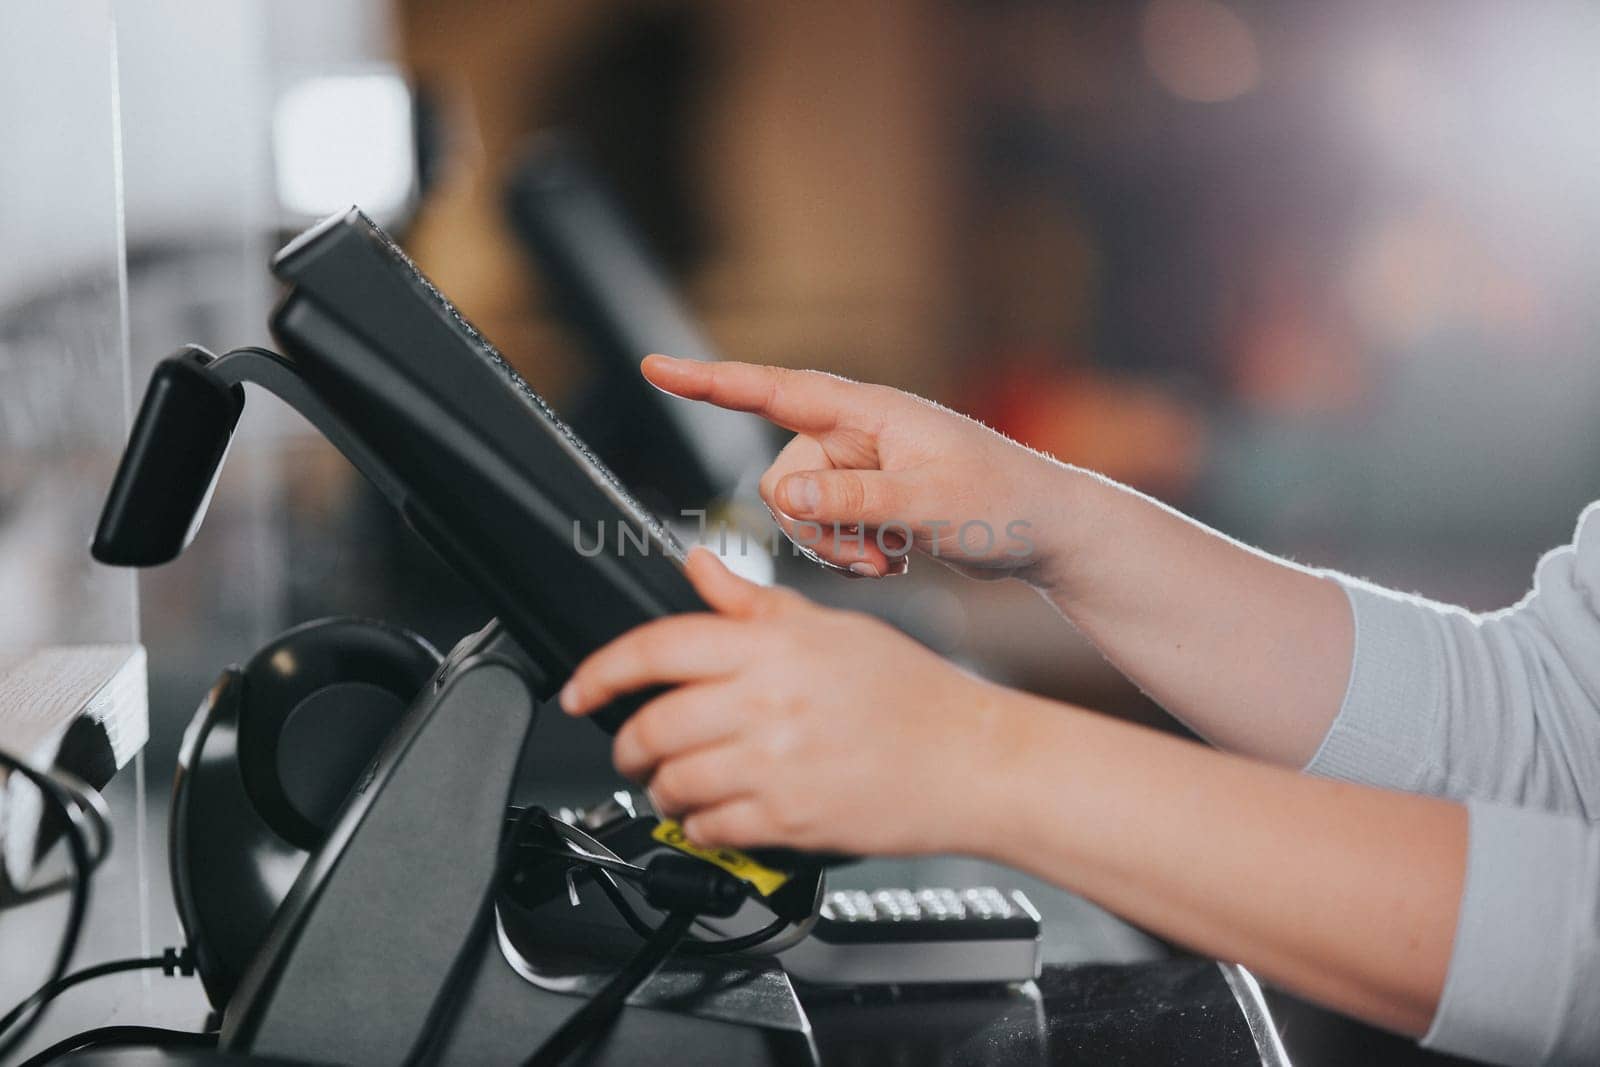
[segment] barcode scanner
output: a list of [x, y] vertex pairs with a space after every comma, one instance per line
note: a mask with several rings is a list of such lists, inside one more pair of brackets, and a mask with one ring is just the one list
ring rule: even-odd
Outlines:
[[[682, 571], [684, 551], [664, 525], [643, 507], [505, 360], [364, 214], [353, 208], [302, 234], [275, 257], [273, 272], [290, 287], [270, 322], [283, 353], [248, 347], [217, 357], [193, 345], [163, 360], [154, 371], [93, 541], [94, 558], [109, 564], [150, 567], [177, 557], [196, 532], [243, 406], [245, 382], [263, 387], [299, 411], [372, 481], [416, 533], [482, 594], [539, 671], [540, 698], [552, 697], [584, 656], [635, 626], [666, 614], [706, 609]], [[621, 700], [591, 717], [612, 733], [652, 692]]]

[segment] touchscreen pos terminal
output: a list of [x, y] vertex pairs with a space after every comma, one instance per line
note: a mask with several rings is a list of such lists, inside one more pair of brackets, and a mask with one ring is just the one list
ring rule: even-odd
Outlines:
[[[193, 536], [244, 402], [241, 382], [258, 382], [298, 409], [372, 480], [420, 537], [475, 586], [541, 671], [541, 697], [553, 695], [584, 656], [627, 630], [662, 614], [705, 609], [681, 570], [684, 551], [661, 521], [641, 507], [607, 468], [374, 223], [355, 208], [306, 232], [278, 254], [272, 269], [290, 288], [272, 318], [272, 329], [285, 354], [242, 348], [214, 360], [200, 349], [188, 349], [157, 366], [92, 547], [97, 560], [144, 567], [175, 558]], [[596, 713], [595, 722], [612, 733], [648, 693]]]
[[[595, 1034], [589, 1062], [633, 1062], [661, 1047], [694, 1048], [700, 1062], [813, 1062], [810, 1026], [781, 967], [769, 959], [673, 958], [629, 998], [627, 1012], [590, 1019], [603, 994], [588, 984], [597, 962], [527, 931], [522, 906], [501, 892], [522, 839], [507, 819], [512, 790], [537, 713], [586, 654], [636, 625], [669, 613], [705, 609], [682, 570], [683, 550], [372, 221], [354, 208], [315, 227], [283, 249], [272, 268], [288, 289], [270, 324], [283, 353], [248, 347], [219, 356], [188, 347], [155, 367], [91, 548], [101, 562], [144, 567], [172, 560], [193, 538], [243, 406], [245, 382], [267, 389], [297, 409], [371, 480], [416, 533], [481, 592], [498, 616], [459, 644], [400, 701], [369, 701], [368, 718], [392, 714], [375, 753], [343, 762], [343, 804], [325, 805], [306, 781], [306, 762], [329, 758], [325, 741], [351, 709], [336, 676], [307, 696], [317, 671], [364, 673], [366, 690], [388, 685], [372, 662], [402, 660], [409, 679], [432, 650], [402, 647], [358, 619], [291, 630], [278, 654], [226, 672], [186, 734], [171, 814], [174, 893], [209, 994], [222, 1013], [218, 1044], [227, 1053], [358, 1064], [514, 1062], [536, 1048], [553, 1063], [564, 1033]], [[648, 693], [602, 710], [596, 724], [614, 731]], [[711, 911], [698, 907], [670, 914], [674, 923]], [[597, 527], [605, 531], [607, 550], [593, 550]]]

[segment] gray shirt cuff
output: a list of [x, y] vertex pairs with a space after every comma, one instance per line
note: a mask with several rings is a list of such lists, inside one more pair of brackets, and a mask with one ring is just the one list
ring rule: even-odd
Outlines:
[[1329, 573], [1347, 593], [1354, 621], [1354, 650], [1351, 674], [1340, 711], [1305, 770], [1316, 775], [1387, 788], [1414, 790], [1420, 788], [1431, 760], [1430, 742], [1440, 711], [1442, 670], [1433, 667], [1443, 660], [1442, 634], [1432, 612], [1417, 609], [1426, 602], [1342, 575]]
[[1600, 881], [1600, 827], [1576, 818], [1470, 800], [1467, 872], [1447, 978], [1433, 1023], [1423, 1042], [1426, 1047], [1499, 1064], [1592, 1065], [1600, 1061], [1600, 906], [1593, 889]]

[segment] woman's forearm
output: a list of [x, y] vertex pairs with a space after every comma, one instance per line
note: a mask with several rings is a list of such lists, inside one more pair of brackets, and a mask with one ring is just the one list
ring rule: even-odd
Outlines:
[[1001, 690], [1009, 724], [989, 743], [1004, 746], [986, 755], [996, 768], [977, 788], [998, 794], [973, 798], [974, 821], [959, 847], [1059, 883], [1141, 925], [1205, 954], [1238, 961], [1280, 985], [1383, 1026], [1413, 1034], [1425, 1033], [1438, 1001], [1449, 961], [1465, 866], [1467, 822], [1465, 809], [1449, 802], [1310, 778], [1101, 716]]
[[1309, 761], [1339, 710], [1351, 666], [1353, 628], [1347, 598], [1334, 582], [1241, 545], [1132, 490], [1075, 468], [1064, 468], [1054, 493], [1059, 509], [1051, 542], [1058, 546], [1036, 578], [1048, 597], [1112, 662], [1169, 711], [1217, 746], [1297, 767]]

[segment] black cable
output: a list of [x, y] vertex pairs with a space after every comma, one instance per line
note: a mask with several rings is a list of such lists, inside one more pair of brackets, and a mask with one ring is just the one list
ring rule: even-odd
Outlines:
[[575, 1051], [601, 1035], [621, 1011], [627, 998], [655, 972], [684, 938], [696, 917], [692, 911], [676, 911], [669, 914], [652, 935], [599, 992], [568, 1018], [525, 1063], [523, 1067], [556, 1067]]
[[[109, 811], [101, 793], [75, 776], [60, 770], [52, 770], [48, 774], [66, 793], [78, 807], [81, 813], [94, 824], [96, 843], [92, 850], [89, 870], [91, 874], [99, 868], [109, 853], [112, 845], [112, 834]], [[76, 871], [69, 871], [47, 882], [10, 892], [0, 903], [0, 908], [7, 909], [15, 908], [70, 889], [77, 883]]]
[[[545, 854], [553, 855], [590, 867], [593, 877], [626, 924], [642, 939], [650, 939], [659, 929], [649, 925], [627, 899], [614, 875], [620, 875], [636, 882], [647, 879], [651, 871], [633, 864], [576, 850], [567, 842], [565, 849], [539, 845], [526, 846]], [[790, 924], [789, 920], [779, 917], [766, 926], [747, 934], [711, 941], [688, 938], [676, 949], [681, 955], [708, 956], [746, 951], [773, 940]], [[533, 820], [542, 819], [548, 824], [555, 818], [542, 809], [530, 807], [520, 811], [513, 837], [513, 852], [521, 833]]]
[[114, 1025], [88, 1030], [64, 1039], [35, 1054], [17, 1067], [45, 1067], [67, 1054], [94, 1048], [154, 1045], [166, 1048], [179, 1047], [215, 1047], [219, 1036], [214, 1032], [194, 1032], [135, 1025]]
[[[789, 925], [789, 920], [779, 917], [766, 926], [748, 934], [711, 941], [688, 939], [676, 949], [681, 955], [706, 956], [732, 953], [752, 949], [773, 939]], [[601, 889], [630, 928], [642, 938], [647, 939], [655, 934], [658, 928], [651, 927], [630, 903], [608, 871], [598, 869], [594, 876]]]
[[786, 918], [778, 917], [766, 926], [746, 934], [713, 941], [690, 940], [679, 948], [680, 953], [693, 956], [723, 955], [749, 950], [760, 946], [772, 940], [791, 924]]
[[538, 845], [529, 846], [532, 850], [548, 855], [580, 861], [589, 865], [636, 881], [642, 879], [647, 873], [646, 869], [622, 860], [580, 852], [569, 844], [565, 847], [557, 847]]
[[656, 931], [637, 912], [623, 894], [619, 885], [607, 870], [594, 871], [595, 880], [619, 914], [633, 931], [643, 939], [649, 939]]
[[[67, 838], [76, 875], [72, 889], [67, 921], [45, 987], [60, 981], [65, 976], [82, 934], [93, 867], [85, 824], [89, 819], [71, 791], [48, 772], [38, 770], [16, 756], [0, 751], [0, 765], [27, 778], [60, 810], [66, 822]], [[33, 998], [28, 998], [16, 1013], [7, 1013], [5, 1026], [0, 1026], [0, 1062], [10, 1056], [39, 1023], [49, 998], [34, 1004], [31, 1014], [26, 1011]]]
[[194, 968], [192, 953], [187, 948], [182, 951], [168, 947], [162, 956], [123, 959], [104, 963], [82, 969], [43, 985], [30, 996], [15, 1006], [0, 1019], [0, 1033], [3, 1033], [29, 1010], [42, 1007], [72, 987], [93, 979], [113, 974], [138, 970], [160, 968], [170, 976], [177, 973], [193, 974]]

